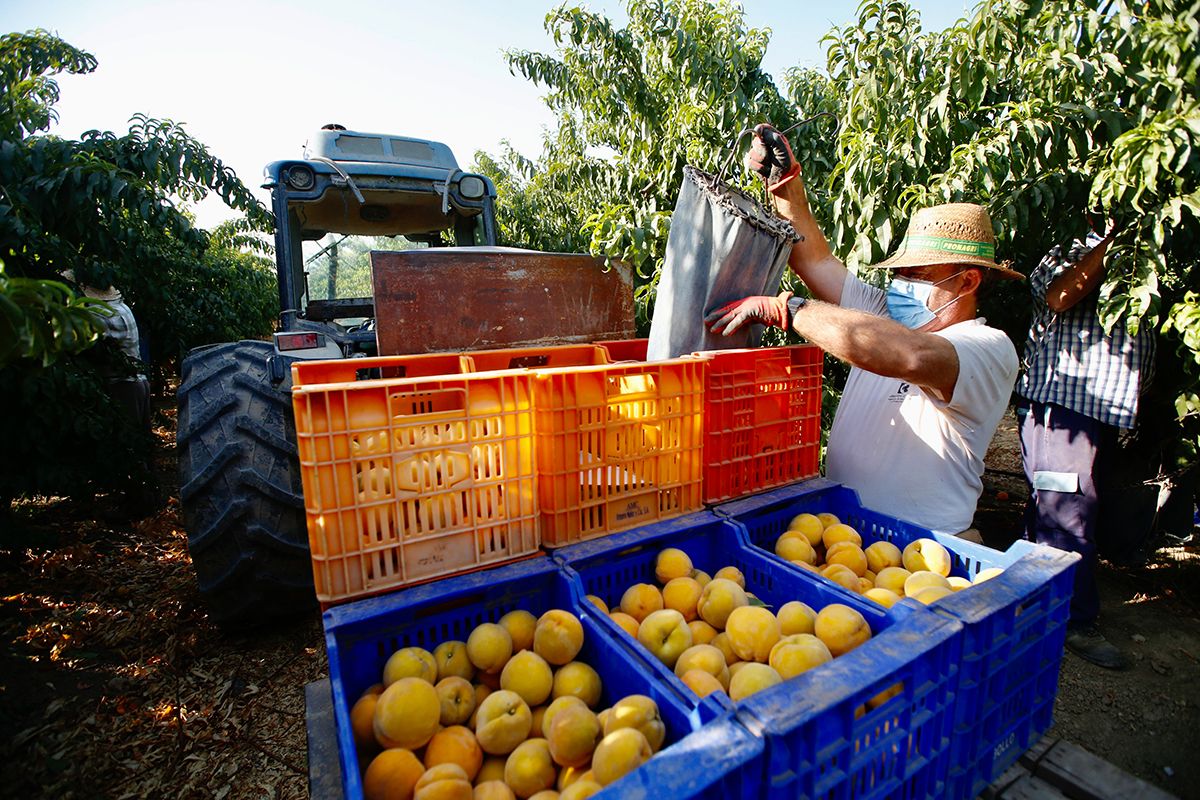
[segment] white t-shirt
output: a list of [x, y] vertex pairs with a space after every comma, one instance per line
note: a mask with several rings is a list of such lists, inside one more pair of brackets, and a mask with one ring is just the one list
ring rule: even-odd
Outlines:
[[[865, 507], [940, 533], [956, 534], [970, 527], [982, 488], [983, 459], [998, 424], [1006, 408], [1017, 376], [1018, 360], [1014, 345], [1003, 332], [987, 326], [981, 317], [935, 332], [952, 343], [959, 358], [959, 375], [949, 403], [908, 382], [852, 368], [828, 438], [826, 477], [856, 490]], [[840, 306], [887, 317], [885, 292], [847, 275]]]

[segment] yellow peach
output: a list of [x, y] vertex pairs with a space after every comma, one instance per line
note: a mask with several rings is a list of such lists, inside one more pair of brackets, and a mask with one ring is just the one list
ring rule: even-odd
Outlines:
[[533, 650], [551, 665], [563, 665], [573, 660], [583, 645], [584, 632], [579, 619], [569, 611], [556, 609], [545, 612], [539, 619], [535, 628]]
[[479, 706], [476, 718], [476, 736], [483, 751], [493, 755], [503, 755], [511, 752], [515, 747], [526, 739], [532, 725], [532, 717], [528, 705], [513, 691], [499, 690], [489, 694]]
[[637, 619], [623, 612], [617, 611], [612, 611], [609, 616], [615, 622], [627, 633], [635, 638], [640, 624]]
[[746, 586], [745, 578], [741, 570], [731, 565], [723, 567], [716, 572], [713, 577], [714, 579], [722, 579], [731, 580], [744, 590]]
[[922, 538], [908, 544], [902, 552], [902, 559], [904, 567], [912, 572], [927, 570], [934, 572], [944, 577], [950, 574], [952, 561], [949, 551], [939, 543], [932, 539]]
[[705, 697], [714, 692], [725, 692], [726, 688], [719, 679], [709, 673], [699, 669], [691, 669], [680, 676], [683, 683], [699, 697]]
[[519, 798], [527, 798], [539, 791], [550, 789], [555, 785], [557, 773], [547, 740], [539, 738], [526, 740], [512, 750], [505, 763], [504, 781]]
[[433, 654], [419, 647], [407, 647], [399, 650], [391, 655], [385, 664], [383, 674], [383, 684], [388, 686], [405, 677], [414, 677], [427, 681], [431, 686], [437, 682], [438, 669]]
[[352, 736], [358, 748], [365, 750], [369, 750], [377, 747], [373, 726], [374, 715], [379, 695], [368, 691], [357, 701], [351, 709], [350, 717]]
[[380, 695], [376, 705], [373, 726], [376, 738], [383, 747], [414, 750], [425, 745], [433, 735], [439, 725], [441, 713], [441, 703], [434, 686], [422, 678], [406, 677], [393, 683]]
[[779, 557], [789, 561], [803, 561], [810, 564], [815, 563], [816, 553], [808, 539], [801, 531], [787, 531], [776, 541], [775, 552]]
[[416, 784], [425, 771], [425, 767], [410, 750], [401, 748], [385, 749], [373, 758], [367, 768], [362, 780], [363, 794], [365, 800], [395, 800], [411, 797]]
[[844, 604], [834, 603], [823, 607], [818, 614], [814, 626], [814, 633], [829, 649], [834, 656], [839, 656], [857, 647], [871, 638], [871, 628], [860, 612]]
[[697, 669], [708, 673], [717, 678], [723, 687], [727, 687], [729, 682], [729, 674], [723, 653], [717, 648], [711, 645], [694, 645], [682, 653], [674, 667], [675, 674], [682, 678], [686, 672]]
[[729, 695], [732, 700], [737, 701], [745, 698], [759, 691], [781, 683], [782, 679], [779, 673], [767, 664], [746, 662], [744, 666], [732, 676], [729, 689]]
[[906, 580], [904, 586], [904, 595], [912, 598], [923, 589], [934, 586], [950, 589], [949, 580], [937, 573], [926, 570], [921, 570], [912, 573]]
[[857, 593], [861, 591], [861, 583], [859, 577], [849, 568], [841, 564], [831, 564], [823, 568], [820, 573], [824, 577], [841, 586], [849, 590]]
[[916, 594], [912, 595], [913, 599], [922, 604], [929, 605], [955, 592], [949, 587], [936, 586], [929, 586], [918, 591]]
[[779, 608], [776, 616], [779, 622], [781, 636], [803, 633], [812, 633], [817, 613], [808, 605], [799, 601], [789, 601]]
[[476, 701], [474, 688], [468, 680], [457, 676], [449, 676], [439, 681], [435, 687], [440, 703], [440, 723], [445, 726], [461, 725], [469, 719], [474, 711]]
[[858, 577], [862, 577], [866, 574], [868, 567], [867, 557], [862, 549], [856, 544], [852, 542], [838, 542], [828, 549], [826, 555], [826, 564], [841, 564], [849, 568]]
[[593, 752], [603, 737], [603, 731], [598, 719], [589, 709], [573, 706], [565, 708], [553, 718], [553, 723], [546, 737], [549, 743], [550, 753], [555, 763], [561, 766], [578, 768], [586, 766], [591, 760]]
[[822, 522], [823, 528], [827, 528], [833, 525], [840, 523], [840, 519], [834, 514], [829, 512], [822, 512], [817, 514], [818, 519]]
[[673, 579], [692, 576], [693, 564], [687, 553], [677, 548], [666, 548], [659, 553], [656, 559], [655, 568], [656, 577], [660, 584], [667, 584]]
[[578, 707], [586, 710], [590, 710], [584, 702], [579, 698], [572, 695], [564, 695], [563, 697], [555, 699], [546, 707], [542, 717], [542, 729], [543, 733], [549, 730], [552, 726], [556, 715], [568, 708], [574, 707]]
[[[516, 800], [516, 796], [506, 783], [501, 780], [492, 780], [475, 784], [472, 800]], [[550, 800], [536, 794], [531, 796], [530, 800]], [[557, 793], [553, 794], [557, 799]]]
[[568, 787], [558, 796], [558, 800], [585, 800], [602, 791], [604, 787], [593, 779], [581, 779]]
[[891, 590], [879, 587], [874, 587], [867, 590], [863, 593], [865, 597], [886, 608], [890, 608], [900, 601], [901, 597]]
[[779, 674], [785, 680], [829, 661], [833, 658], [827, 646], [815, 635], [807, 634], [794, 634], [780, 640], [771, 651], [768, 662]]
[[793, 517], [788, 524], [788, 531], [797, 531], [806, 537], [810, 545], [814, 547], [821, 542], [824, 526], [819, 517], [809, 513], [802, 513]]
[[449, 640], [438, 645], [432, 653], [438, 670], [437, 681], [450, 677], [459, 677], [471, 682], [476, 670], [469, 658], [465, 643], [461, 641]]
[[584, 598], [591, 603], [604, 614], [609, 614], [609, 608], [603, 599], [595, 595], [588, 594]]
[[741, 660], [765, 663], [768, 659], [771, 649], [782, 635], [780, 625], [774, 614], [767, 608], [760, 606], [745, 606], [735, 609], [729, 616], [725, 627], [734, 651]]
[[427, 769], [446, 763], [456, 764], [464, 770], [468, 780], [474, 780], [479, 771], [483, 761], [483, 752], [479, 745], [473, 732], [465, 727], [458, 725], [453, 725], [437, 732], [426, 746], [424, 760]]
[[902, 551], [894, 544], [884, 539], [871, 544], [864, 550], [868, 563], [868, 569], [877, 574], [882, 570], [888, 567], [897, 567], [902, 565]]
[[662, 593], [664, 608], [679, 611], [687, 622], [697, 619], [697, 604], [703, 590], [702, 586], [695, 580], [689, 577], [672, 578], [664, 587]]
[[697, 605], [698, 615], [716, 629], [723, 630], [729, 615], [736, 608], [748, 605], [749, 601], [743, 588], [732, 580], [721, 578], [713, 578], [703, 589]]
[[500, 688], [517, 693], [531, 708], [543, 704], [550, 695], [553, 685], [553, 672], [548, 663], [539, 655], [531, 650], [523, 650], [510, 658], [503, 668], [500, 675]]
[[604, 731], [606, 736], [624, 728], [632, 728], [638, 730], [648, 743], [652, 752], [657, 752], [664, 742], [666, 730], [657, 705], [653, 699], [644, 695], [630, 695], [621, 699], [612, 707], [611, 712], [604, 723]]
[[886, 589], [900, 596], [903, 596], [905, 583], [912, 573], [903, 567], [887, 567], [879, 572], [874, 582], [876, 588]]
[[693, 645], [702, 644], [710, 644], [719, 632], [713, 626], [702, 620], [693, 620], [687, 624], [692, 633], [692, 637]]
[[506, 756], [486, 756], [476, 778], [476, 784], [492, 781], [503, 781]]
[[638, 641], [668, 667], [673, 667], [680, 654], [692, 645], [691, 632], [681, 613], [671, 609], [664, 609], [649, 614], [639, 627]]
[[862, 541], [860, 534], [851, 527], [843, 523], [836, 523], [824, 529], [822, 535], [822, 541], [827, 549], [834, 544], [843, 541], [849, 541], [861, 547]]
[[473, 789], [465, 771], [458, 764], [447, 763], [428, 768], [414, 786], [413, 800], [473, 800]]
[[710, 644], [720, 650], [724, 656], [727, 664], [731, 667], [741, 660], [733, 649], [728, 634], [722, 631], [711, 640]]
[[536, 617], [528, 611], [519, 609], [509, 612], [500, 618], [498, 623], [508, 631], [512, 640], [513, 653], [532, 648], [536, 621]]
[[978, 584], [998, 576], [1004, 572], [1003, 568], [997, 567], [982, 569], [973, 579], [973, 584]]
[[664, 608], [663, 596], [659, 589], [651, 584], [639, 583], [628, 587], [622, 596], [619, 606], [622, 612], [634, 618], [640, 623], [650, 614]]
[[553, 678], [552, 697], [556, 699], [563, 696], [575, 696], [584, 701], [587, 706], [594, 707], [599, 702], [601, 695], [601, 680], [596, 670], [589, 665], [579, 661], [573, 661], [559, 668], [555, 673]]
[[607, 734], [596, 748], [592, 761], [592, 770], [598, 784], [607, 786], [653, 757], [653, 752], [645, 736], [636, 728], [624, 727]]
[[513, 649], [512, 639], [506, 628], [496, 623], [484, 623], [477, 626], [469, 635], [466, 646], [467, 655], [473, 665], [478, 669], [485, 672], [496, 672], [502, 669], [512, 655]]

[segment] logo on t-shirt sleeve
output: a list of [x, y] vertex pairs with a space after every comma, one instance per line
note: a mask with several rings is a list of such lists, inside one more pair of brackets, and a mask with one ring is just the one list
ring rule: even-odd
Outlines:
[[888, 396], [888, 401], [894, 404], [901, 404], [906, 398], [910, 390], [910, 383], [901, 381], [898, 385], [897, 390]]

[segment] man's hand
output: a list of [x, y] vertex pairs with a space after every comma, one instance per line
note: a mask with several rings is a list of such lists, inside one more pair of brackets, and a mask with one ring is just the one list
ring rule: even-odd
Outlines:
[[785, 291], [776, 297], [766, 296], [753, 296], [729, 303], [707, 314], [704, 321], [706, 325], [712, 333], [730, 336], [748, 324], [762, 324], [786, 329], [788, 325], [787, 302], [793, 293]]
[[799, 173], [799, 168], [786, 137], [773, 127], [765, 123], [757, 125], [754, 130], [755, 136], [753, 144], [745, 162], [748, 167], [762, 176], [771, 192], [776, 191], [787, 183]]

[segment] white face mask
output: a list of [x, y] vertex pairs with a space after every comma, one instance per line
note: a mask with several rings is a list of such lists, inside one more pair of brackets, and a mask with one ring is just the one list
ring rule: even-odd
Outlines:
[[899, 277], [894, 278], [889, 285], [886, 295], [886, 302], [889, 314], [893, 319], [913, 330], [921, 328], [933, 321], [940, 312], [961, 298], [961, 294], [934, 310], [929, 309], [927, 303], [935, 287], [962, 274], [965, 270], [960, 271], [935, 282]]

